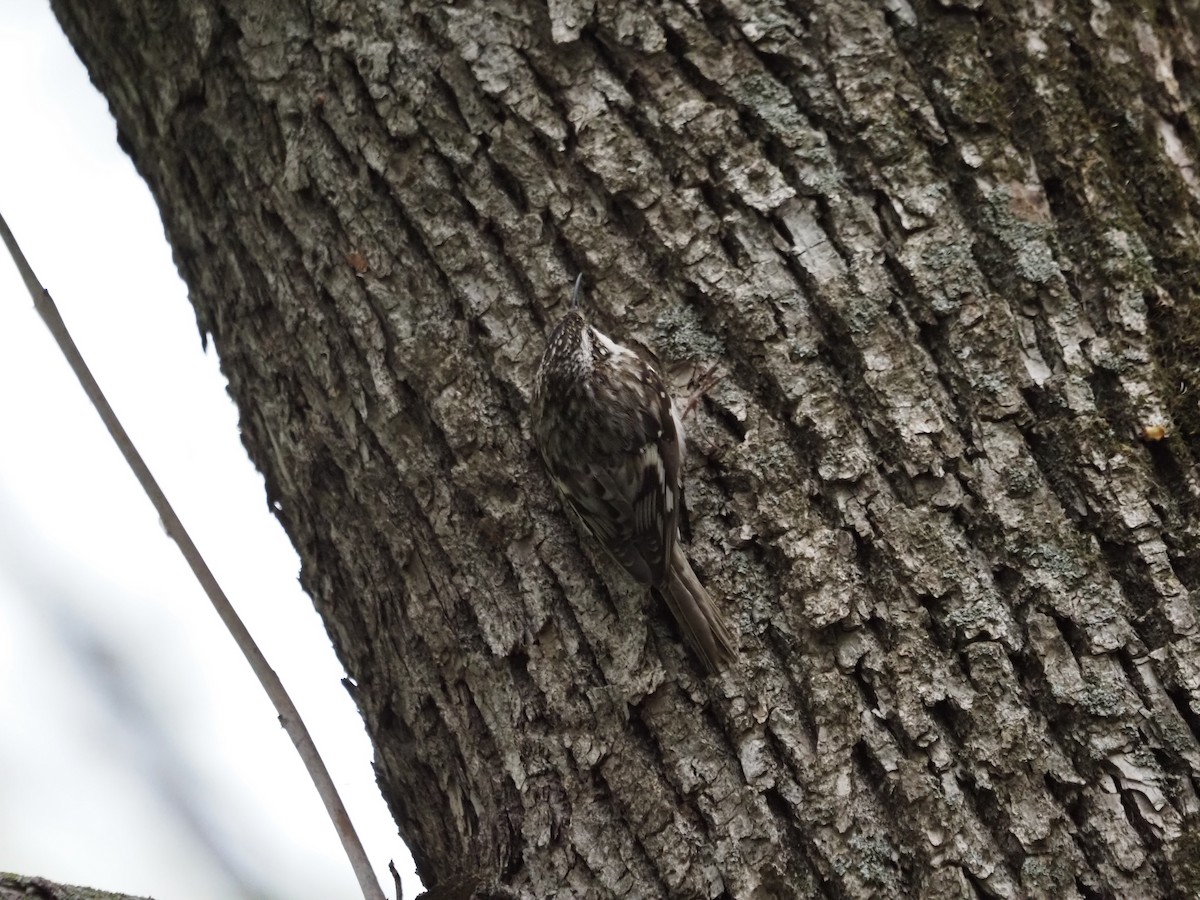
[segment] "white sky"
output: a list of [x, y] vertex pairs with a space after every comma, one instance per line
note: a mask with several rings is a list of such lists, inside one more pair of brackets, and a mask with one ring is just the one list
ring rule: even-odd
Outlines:
[[[10, 261], [0, 252], [0, 571], [0, 870], [171, 900], [220, 897], [329, 898], [359, 894], [332, 827], [271, 707], [125, 465], [43, 326]], [[0, 7], [0, 210], [56, 303], [97, 379], [215, 573], [295, 699], [336, 781], [388, 895], [394, 890], [386, 865], [394, 857], [410, 899], [421, 888], [374, 782], [371, 749], [320, 621], [297, 584], [298, 559], [266, 505], [263, 484], [239, 443], [237, 418], [211, 348], [206, 356], [151, 195], [116, 142], [113, 119], [43, 0], [5, 0]]]

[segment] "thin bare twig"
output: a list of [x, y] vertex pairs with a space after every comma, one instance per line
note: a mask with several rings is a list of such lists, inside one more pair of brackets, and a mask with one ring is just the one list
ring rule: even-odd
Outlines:
[[39, 282], [6, 223], [0, 215], [0, 234], [18, 268], [36, 308], [131, 469], [158, 513], [169, 536], [175, 541], [218, 614], [243, 653], [276, 709], [281, 723], [303, 761], [341, 840], [366, 900], [384, 900], [384, 895], [338, 793], [307, 729], [278, 676], [269, 664], [231, 604], [101, 391], [69, 333], [50, 295]]

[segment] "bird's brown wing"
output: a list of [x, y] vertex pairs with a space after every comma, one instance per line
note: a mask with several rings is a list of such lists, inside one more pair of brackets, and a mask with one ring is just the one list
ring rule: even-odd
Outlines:
[[661, 587], [667, 583], [676, 533], [680, 501], [679, 482], [680, 442], [669, 399], [662, 390], [660, 415], [647, 432], [653, 439], [611, 461], [593, 461], [551, 472], [557, 487], [588, 529], [626, 570], [641, 582]]

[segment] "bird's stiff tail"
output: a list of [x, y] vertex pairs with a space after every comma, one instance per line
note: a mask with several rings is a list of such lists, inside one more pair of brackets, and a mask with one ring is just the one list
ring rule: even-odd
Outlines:
[[719, 672], [737, 657], [733, 635], [712, 598], [696, 576], [681, 546], [675, 540], [672, 552], [668, 589], [662, 593], [686, 640], [700, 658], [710, 673]]

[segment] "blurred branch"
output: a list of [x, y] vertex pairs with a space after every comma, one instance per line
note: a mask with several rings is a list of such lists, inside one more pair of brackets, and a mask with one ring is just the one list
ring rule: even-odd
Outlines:
[[189, 566], [244, 655], [277, 710], [280, 721], [301, 757], [334, 825], [360, 884], [365, 900], [384, 900], [384, 895], [338, 793], [307, 729], [278, 676], [269, 664], [226, 596], [100, 389], [68, 331], [49, 293], [41, 285], [1, 215], [0, 233], [23, 279], [35, 306], [129, 466], [158, 513], [169, 536], [176, 542]]

